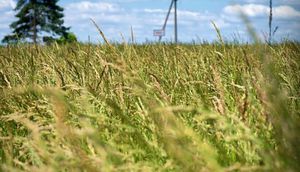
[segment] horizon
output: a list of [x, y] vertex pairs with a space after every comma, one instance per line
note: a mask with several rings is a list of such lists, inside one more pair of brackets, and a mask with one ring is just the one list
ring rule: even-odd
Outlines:
[[[153, 30], [161, 28], [168, 10], [171, 0], [162, 0], [158, 1], [144, 0], [73, 0], [60, 0], [58, 4], [64, 8], [65, 20], [65, 26], [71, 27], [70, 31], [74, 33], [80, 42], [89, 42], [96, 43], [103, 41], [90, 19], [94, 19], [104, 33], [107, 39], [113, 42], [123, 42], [122, 35], [126, 41], [131, 40], [131, 28], [132, 28], [136, 43], [156, 42], [158, 38], [153, 36]], [[190, 0], [178, 0], [178, 36], [179, 42], [185, 43], [194, 42], [212, 42], [217, 41], [217, 34], [211, 23], [215, 22], [225, 40], [230, 42], [237, 39], [241, 42], [247, 42], [251, 41], [244, 22], [239, 15], [241, 10], [247, 16], [262, 40], [263, 40], [268, 31], [268, 0], [240, 0], [239, 2], [226, 0], [221, 1], [217, 0], [206, 1]], [[278, 25], [279, 28], [274, 37], [274, 41], [280, 41], [284, 39], [300, 41], [300, 11], [300, 1], [294, 0], [279, 0], [273, 3], [273, 29]], [[9, 25], [11, 22], [16, 20], [13, 9], [16, 3], [16, 0], [1, 0], [0, 6], [0, 39], [11, 32]], [[174, 40], [173, 31], [174, 24], [173, 11], [172, 11], [166, 30], [166, 35], [161, 41], [168, 42]]]

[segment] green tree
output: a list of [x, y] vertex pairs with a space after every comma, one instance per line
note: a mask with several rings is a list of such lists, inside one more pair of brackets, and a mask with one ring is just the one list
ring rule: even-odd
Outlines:
[[65, 34], [59, 38], [56, 39], [50, 36], [44, 36], [43, 38], [43, 42], [49, 45], [50, 44], [54, 43], [55, 42], [59, 44], [73, 43], [77, 42], [77, 38], [75, 34], [71, 32], [67, 32], [69, 33]]
[[63, 12], [63, 8], [57, 5], [59, 0], [19, 0], [16, 6], [15, 11], [17, 11], [16, 17], [18, 20], [12, 23], [10, 26], [13, 31], [11, 35], [6, 35], [2, 41], [4, 43], [12, 43], [17, 42], [20, 40], [25, 41], [29, 39], [36, 44], [42, 34], [48, 33], [52, 36], [67, 36], [70, 28], [63, 26], [64, 22], [63, 18], [64, 16]]

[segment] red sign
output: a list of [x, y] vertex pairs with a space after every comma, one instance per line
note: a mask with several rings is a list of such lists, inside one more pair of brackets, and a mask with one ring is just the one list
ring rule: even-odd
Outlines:
[[154, 36], [165, 36], [165, 31], [163, 30], [154, 30], [153, 33]]

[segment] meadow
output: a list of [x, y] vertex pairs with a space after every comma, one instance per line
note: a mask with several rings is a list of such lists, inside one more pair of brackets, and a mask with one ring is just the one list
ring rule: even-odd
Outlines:
[[284, 42], [271, 45], [260, 43], [243, 45], [226, 43], [198, 44], [147, 44], [143, 45], [125, 44], [101, 44], [97, 45], [76, 43], [63, 45], [56, 44], [45, 46], [19, 45], [0, 47], [0, 171], [11, 172], [23, 171], [38, 172], [74, 171], [83, 172], [112, 171], [227, 171], [300, 171], [300, 44], [295, 42]]

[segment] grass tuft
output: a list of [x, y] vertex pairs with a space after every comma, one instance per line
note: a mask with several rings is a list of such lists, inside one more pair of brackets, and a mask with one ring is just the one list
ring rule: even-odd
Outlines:
[[253, 45], [239, 45], [224, 43], [220, 33], [215, 25], [221, 44], [191, 45], [147, 44], [143, 45], [123, 44], [112, 44], [106, 41], [106, 45], [76, 44], [40, 46], [22, 45], [0, 47], [0, 171], [146, 171], [299, 171], [300, 101], [300, 62], [299, 58], [300, 48], [299, 43], [287, 42], [279, 44], [268, 45], [257, 42]]

